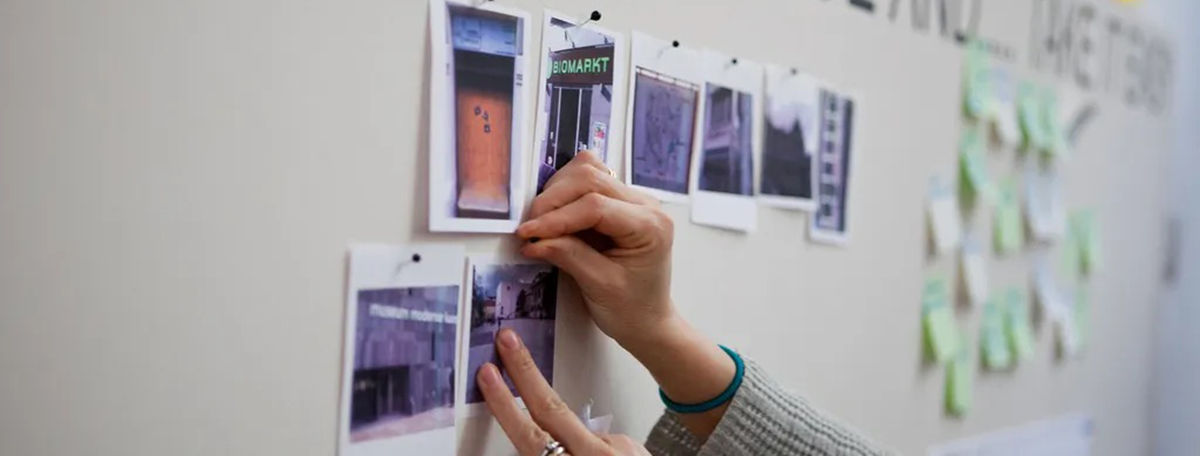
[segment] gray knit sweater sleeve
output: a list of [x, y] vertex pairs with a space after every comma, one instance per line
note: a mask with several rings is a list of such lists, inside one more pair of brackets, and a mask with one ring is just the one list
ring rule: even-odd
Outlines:
[[651, 431], [646, 444], [648, 451], [655, 455], [832, 455], [873, 455], [890, 453], [871, 443], [858, 433], [832, 420], [812, 407], [800, 398], [785, 391], [765, 374], [756, 363], [746, 359], [744, 379], [721, 420], [706, 442], [700, 442], [684, 427], [673, 412], [667, 411]]

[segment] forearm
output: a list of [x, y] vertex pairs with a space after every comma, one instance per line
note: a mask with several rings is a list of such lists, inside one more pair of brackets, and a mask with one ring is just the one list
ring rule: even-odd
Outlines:
[[[669, 398], [679, 403], [700, 403], [716, 397], [729, 386], [735, 374], [736, 366], [730, 357], [717, 345], [676, 315], [672, 315], [651, 331], [638, 337], [628, 338], [621, 343], [646, 368]], [[680, 423], [702, 443], [721, 420], [728, 406], [727, 402], [708, 412], [678, 415]]]

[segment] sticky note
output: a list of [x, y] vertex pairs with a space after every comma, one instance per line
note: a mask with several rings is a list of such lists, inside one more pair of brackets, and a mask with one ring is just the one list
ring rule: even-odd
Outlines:
[[1080, 287], [1075, 294], [1075, 304], [1074, 311], [1080, 347], [1086, 346], [1090, 340], [1091, 328], [1091, 318], [1089, 296], [1085, 288]]
[[986, 164], [985, 149], [979, 132], [975, 129], [966, 129], [961, 139], [959, 149], [961, 174], [965, 189], [970, 197], [979, 196], [990, 202], [994, 196], [994, 190], [991, 183]]
[[1006, 315], [1005, 327], [1011, 349], [1017, 361], [1023, 361], [1028, 359], [1033, 355], [1034, 347], [1034, 341], [1027, 307], [1024, 296], [1019, 289], [1009, 288], [1005, 295]]
[[994, 66], [990, 69], [989, 87], [992, 96], [988, 105], [986, 117], [990, 124], [995, 137], [999, 139], [1001, 144], [1008, 146], [1017, 145], [1021, 139], [1021, 133], [1015, 105], [1016, 97], [1016, 84], [1011, 74], [1004, 67]]
[[1029, 223], [1030, 231], [1037, 240], [1050, 242], [1062, 238], [1067, 230], [1067, 216], [1062, 200], [1060, 183], [1057, 172], [1052, 169], [1044, 169], [1038, 166], [1036, 161], [1029, 161], [1024, 173], [1026, 219]]
[[1051, 320], [1056, 320], [1068, 318], [1072, 318], [1073, 309], [1066, 305], [1064, 297], [1050, 268], [1045, 253], [1040, 253], [1034, 256], [1033, 274], [1032, 278], [1036, 300], [1043, 314]]
[[1041, 149], [1044, 154], [1049, 157], [1065, 158], [1068, 153], [1069, 149], [1064, 130], [1061, 125], [1059, 119], [1058, 99], [1056, 93], [1047, 87], [1039, 92], [1039, 116], [1042, 127], [1043, 141]]
[[967, 293], [968, 298], [972, 305], [979, 305], [985, 300], [988, 293], [988, 279], [986, 271], [985, 259], [982, 250], [975, 236], [968, 234], [963, 237], [960, 258], [960, 270]]
[[1043, 129], [1041, 102], [1037, 88], [1030, 83], [1024, 82], [1019, 85], [1017, 97], [1018, 123], [1021, 131], [1023, 148], [1027, 150], [1042, 150], [1046, 147], [1047, 139]]
[[1068, 358], [1076, 356], [1079, 353], [1081, 344], [1076, 324], [1076, 320], [1073, 318], [1067, 318], [1057, 319], [1052, 322], [1056, 338], [1057, 353], [1060, 358]]
[[1005, 179], [999, 186], [996, 206], [993, 221], [994, 243], [997, 252], [1003, 254], [1013, 253], [1020, 249], [1024, 241], [1024, 234], [1018, 195], [1015, 182], [1011, 179]]
[[990, 67], [986, 59], [986, 53], [981, 43], [976, 42], [969, 44], [964, 67], [964, 83], [963, 106], [964, 114], [973, 119], [984, 118], [989, 109], [989, 104], [991, 97], [989, 86]]
[[950, 250], [959, 245], [961, 238], [961, 219], [957, 200], [950, 185], [936, 176], [930, 179], [929, 190], [928, 216], [935, 249], [939, 254]]
[[960, 350], [960, 334], [951, 308], [948, 299], [949, 294], [946, 282], [941, 276], [926, 279], [922, 297], [922, 325], [927, 354], [937, 363], [945, 363]]
[[1081, 272], [1085, 275], [1091, 275], [1099, 265], [1101, 258], [1099, 229], [1094, 212], [1090, 210], [1082, 210], [1071, 214], [1069, 224], [1077, 244]]
[[1005, 311], [1001, 304], [1002, 300], [999, 296], [992, 296], [984, 306], [980, 337], [980, 349], [985, 367], [991, 370], [1001, 370], [1010, 367], [1013, 361], [1012, 351], [1005, 333]]
[[945, 403], [947, 412], [956, 416], [962, 416], [969, 412], [973, 402], [973, 374], [970, 361], [964, 350], [960, 355], [956, 356], [946, 367]]

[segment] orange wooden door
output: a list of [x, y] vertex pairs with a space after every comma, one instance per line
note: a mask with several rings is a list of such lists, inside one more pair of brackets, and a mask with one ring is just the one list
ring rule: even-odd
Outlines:
[[510, 210], [510, 171], [512, 128], [512, 111], [511, 94], [465, 85], [458, 86], [456, 93], [457, 143], [457, 213], [458, 217], [508, 219]]

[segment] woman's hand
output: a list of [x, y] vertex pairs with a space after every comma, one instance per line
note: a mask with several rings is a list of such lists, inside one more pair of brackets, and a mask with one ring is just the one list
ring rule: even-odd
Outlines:
[[619, 182], [592, 152], [582, 151], [547, 181], [543, 193], [534, 199], [528, 221], [519, 226], [517, 235], [530, 241], [521, 249], [524, 255], [553, 263], [571, 275], [579, 285], [585, 304], [599, 328], [627, 348], [642, 336], [658, 333], [675, 316], [670, 297], [670, 262], [674, 223], [659, 207], [657, 200]]
[[477, 381], [489, 408], [521, 456], [541, 456], [551, 440], [559, 442], [566, 452], [549, 454], [569, 454], [577, 456], [606, 455], [650, 455], [644, 448], [625, 435], [598, 435], [593, 433], [573, 414], [541, 375], [528, 351], [516, 333], [509, 329], [504, 329], [499, 332], [496, 345], [502, 361], [516, 388], [528, 407], [530, 414], [524, 413], [518, 406], [495, 365], [488, 363], [480, 368]]

